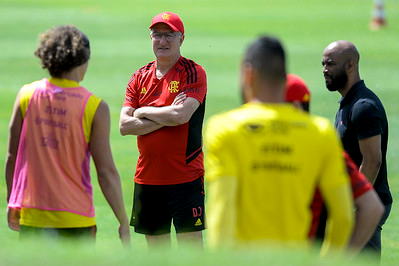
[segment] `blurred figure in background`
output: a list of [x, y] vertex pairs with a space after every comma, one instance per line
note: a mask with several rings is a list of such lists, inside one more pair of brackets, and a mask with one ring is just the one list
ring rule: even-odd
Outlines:
[[306, 84], [304, 80], [300, 77], [296, 75], [292, 74], [287, 74], [286, 88], [285, 93], [285, 100], [288, 102], [292, 103], [296, 107], [301, 110], [303, 110], [307, 112], [310, 112], [310, 105], [311, 93]]
[[285, 52], [279, 40], [272, 37], [264, 36], [253, 42], [248, 48], [241, 66], [241, 82], [244, 105], [234, 110], [210, 118], [205, 131], [206, 163], [206, 178], [208, 186], [208, 238], [210, 247], [225, 247], [233, 246], [246, 247], [268, 245], [267, 247], [309, 247], [308, 235], [313, 215], [309, 207], [313, 199], [317, 185], [324, 196], [329, 214], [326, 235], [321, 251], [323, 255], [333, 250], [344, 250], [349, 240], [353, 223], [353, 204], [348, 177], [342, 157], [342, 148], [332, 125], [324, 118], [309, 115], [286, 103], [284, 98], [286, 79]]
[[371, 20], [369, 26], [371, 30], [378, 30], [386, 26], [387, 22], [386, 21], [386, 15], [384, 7], [384, 0], [374, 0], [373, 3], [373, 7]]
[[65, 239], [74, 239], [79, 238], [94, 239], [96, 234], [96, 225], [90, 173], [90, 155], [92, 156], [97, 171], [99, 183], [103, 193], [119, 222], [119, 235], [125, 245], [130, 243], [130, 232], [122, 194], [120, 179], [112, 157], [109, 139], [110, 127], [110, 116], [108, 104], [78, 84], [85, 76], [90, 56], [89, 38], [74, 26], [59, 26], [48, 30], [39, 36], [40, 42], [35, 54], [41, 61], [43, 67], [49, 71], [51, 78], [33, 82], [22, 87], [16, 99], [10, 123], [10, 129], [6, 167], [7, 198], [8, 204], [8, 225], [13, 230], [20, 231], [21, 239], [31, 235]]
[[[354, 230], [351, 237], [348, 248], [354, 253], [358, 253], [363, 248], [370, 238], [375, 230], [380, 219], [384, 212], [384, 207], [376, 192], [366, 178], [358, 169], [348, 154], [344, 151], [344, 156], [347, 170], [350, 177], [356, 212], [356, 216]], [[311, 93], [303, 79], [293, 74], [287, 74], [286, 93], [286, 101], [292, 103], [298, 108], [309, 112], [309, 106], [311, 97]], [[313, 219], [311, 229], [309, 235], [311, 239], [323, 240], [325, 233], [327, 213], [322, 201], [322, 196], [317, 188], [314, 199], [311, 206], [313, 214]]]

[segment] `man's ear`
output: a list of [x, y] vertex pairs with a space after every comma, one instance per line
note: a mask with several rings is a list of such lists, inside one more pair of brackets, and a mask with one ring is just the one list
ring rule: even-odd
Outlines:
[[253, 96], [255, 73], [253, 66], [251, 64], [243, 62], [242, 64], [241, 71], [241, 86], [243, 91], [242, 91], [245, 102], [251, 100]]
[[355, 65], [353, 61], [351, 59], [346, 65], [346, 72], [349, 73], [353, 72], [355, 69]]
[[297, 100], [294, 100], [292, 103], [296, 108], [300, 110], [304, 110], [301, 102]]
[[253, 87], [254, 83], [255, 76], [255, 72], [253, 67], [251, 64], [247, 63], [243, 63], [242, 68], [242, 80], [244, 85], [246, 85], [246, 87]]
[[181, 46], [185, 38], [185, 35], [182, 35], [180, 39], [180, 46]]

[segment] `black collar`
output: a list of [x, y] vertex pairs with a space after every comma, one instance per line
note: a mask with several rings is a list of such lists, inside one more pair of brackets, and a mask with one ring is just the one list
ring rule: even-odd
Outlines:
[[352, 86], [346, 95], [346, 96], [341, 98], [339, 102], [341, 106], [342, 106], [350, 102], [356, 94], [359, 89], [366, 86], [363, 80], [360, 80]]

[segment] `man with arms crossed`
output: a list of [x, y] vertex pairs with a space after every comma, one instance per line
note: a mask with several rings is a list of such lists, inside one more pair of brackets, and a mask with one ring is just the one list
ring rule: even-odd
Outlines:
[[330, 44], [324, 50], [322, 62], [326, 86], [329, 91], [338, 91], [342, 96], [339, 109], [336, 115], [335, 122], [335, 126], [342, 140], [344, 148], [348, 153], [360, 170], [368, 179], [373, 186], [385, 207], [385, 211], [373, 235], [365, 247], [368, 250], [374, 251], [379, 258], [381, 254], [381, 233], [382, 227], [389, 215], [391, 209], [392, 199], [388, 184], [387, 175], [386, 155], [388, 139], [388, 124], [386, 114], [383, 105], [377, 96], [370, 90], [366, 86], [363, 80], [360, 79], [359, 70], [359, 54], [355, 46], [350, 41], [338, 41]]
[[207, 89], [206, 74], [203, 68], [191, 60], [185, 58], [180, 55], [180, 49], [185, 37], [183, 24], [178, 15], [170, 12], [165, 12], [155, 16], [150, 25], [152, 45], [155, 56], [155, 60], [142, 67], [133, 74], [127, 86], [125, 99], [120, 117], [120, 131], [122, 135], [137, 135], [138, 148], [140, 153], [136, 169], [134, 199], [131, 221], [131, 225], [135, 227], [135, 232], [145, 234], [148, 245], [152, 247], [159, 244], [170, 245], [170, 229], [172, 219], [176, 230], [178, 242], [188, 242], [202, 245], [202, 231], [205, 227], [204, 214], [204, 207], [202, 133], [202, 125], [205, 109], [205, 98]]
[[285, 102], [284, 95], [286, 79], [285, 56], [283, 47], [277, 39], [270, 37], [261, 37], [251, 44], [246, 53], [242, 65], [242, 85], [244, 105], [227, 113], [217, 115], [210, 119], [205, 132], [206, 162], [207, 170], [206, 179], [209, 185], [208, 198], [208, 237], [210, 245], [214, 247], [263, 245], [268, 244], [275, 246], [281, 245], [290, 247], [307, 246], [312, 214], [309, 208], [317, 185], [322, 191], [330, 214], [322, 254], [335, 250], [342, 250], [349, 240], [353, 223], [353, 202], [350, 190], [349, 181], [342, 156], [342, 149], [333, 127], [326, 119], [309, 115], [300, 111], [290, 104]]

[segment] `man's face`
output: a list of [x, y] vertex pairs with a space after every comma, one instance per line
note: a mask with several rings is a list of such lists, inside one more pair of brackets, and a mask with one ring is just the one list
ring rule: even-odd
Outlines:
[[346, 64], [344, 60], [337, 54], [330, 50], [326, 49], [323, 54], [322, 64], [323, 68], [323, 72], [327, 89], [330, 91], [336, 91], [342, 88], [344, 88], [348, 81], [348, 75], [346, 71]]
[[155, 55], [157, 59], [161, 59], [166, 60], [168, 59], [173, 60], [180, 55], [180, 47], [185, 37], [179, 32], [174, 32], [167, 24], [161, 23], [157, 23], [151, 30], [151, 37], [153, 50]]

